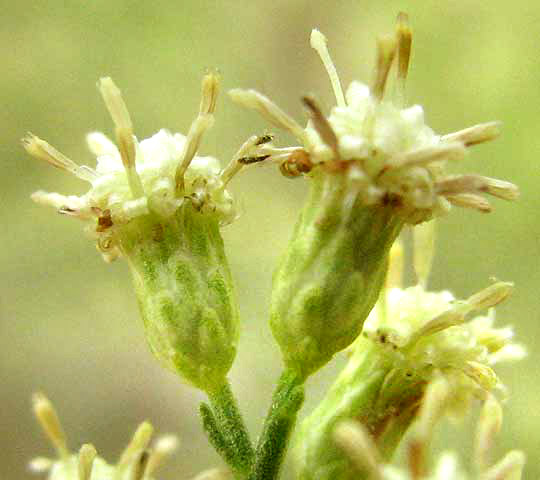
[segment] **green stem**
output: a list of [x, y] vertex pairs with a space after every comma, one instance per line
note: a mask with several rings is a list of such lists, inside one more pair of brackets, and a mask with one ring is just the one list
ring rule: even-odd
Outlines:
[[277, 478], [288, 444], [289, 439], [296, 422], [297, 414], [301, 407], [304, 399], [304, 384], [305, 379], [292, 370], [285, 370], [281, 376], [273, 396], [271, 405], [264, 424], [262, 433], [259, 439], [255, 456], [255, 461], [247, 480], [273, 480]]
[[201, 404], [201, 413], [203, 424], [213, 446], [234, 471], [245, 476], [248, 472], [253, 462], [254, 452], [248, 433], [229, 384], [226, 379], [222, 386], [214, 390], [207, 392], [211, 405], [211, 409], [205, 404]]

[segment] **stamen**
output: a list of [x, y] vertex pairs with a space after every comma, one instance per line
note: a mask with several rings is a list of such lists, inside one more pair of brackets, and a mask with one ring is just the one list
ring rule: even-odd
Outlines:
[[35, 393], [32, 399], [34, 413], [38, 420], [43, 430], [57, 451], [61, 458], [66, 458], [69, 454], [65, 434], [57, 414], [51, 402], [41, 393]]
[[435, 221], [432, 220], [415, 226], [413, 232], [413, 257], [414, 269], [419, 283], [422, 287], [426, 287], [433, 260], [435, 239]]
[[28, 153], [37, 159], [45, 161], [55, 167], [68, 172], [83, 180], [90, 182], [97, 177], [96, 173], [88, 167], [83, 168], [57, 150], [47, 142], [28, 132], [27, 136], [22, 139], [23, 146]]
[[398, 155], [390, 159], [387, 169], [382, 171], [381, 176], [402, 168], [409, 168], [419, 166], [424, 166], [432, 162], [443, 160], [459, 160], [463, 158], [466, 150], [462, 143], [457, 142], [449, 144], [441, 144], [423, 148]]
[[500, 404], [493, 395], [488, 394], [481, 411], [476, 434], [475, 445], [475, 453], [474, 458], [479, 471], [483, 471], [487, 466], [488, 458], [488, 454], [493, 445], [494, 439], [500, 430], [502, 424], [503, 414], [502, 409]]
[[521, 478], [523, 469], [525, 464], [525, 456], [523, 452], [515, 450], [508, 453], [508, 454], [495, 465], [483, 474], [482, 480], [512, 480]]
[[184, 186], [184, 175], [199, 148], [203, 134], [213, 125], [214, 118], [212, 114], [208, 113], [209, 114], [201, 114], [195, 119], [191, 125], [187, 136], [185, 142], [183, 150], [176, 173], [175, 178], [177, 191], [183, 190]]
[[219, 91], [219, 81], [220, 79], [218, 73], [209, 73], [203, 77], [202, 84], [201, 100], [200, 107], [199, 111], [201, 115], [207, 114], [211, 114], [215, 111], [216, 103]]
[[396, 53], [396, 38], [393, 36], [381, 36], [377, 42], [377, 60], [376, 65], [375, 78], [372, 89], [373, 94], [379, 101], [383, 98], [388, 75]]
[[318, 30], [313, 28], [310, 38], [310, 44], [313, 49], [316, 50], [326, 70], [331, 82], [338, 107], [345, 107], [346, 103], [340, 81], [334, 64], [330, 56], [327, 46], [327, 38]]
[[485, 183], [484, 191], [496, 197], [503, 199], [512, 201], [518, 198], [520, 193], [518, 187], [510, 182], [505, 181], [498, 179], [487, 177], [481, 177]]
[[134, 198], [138, 198], [144, 196], [144, 189], [140, 178], [136, 170], [136, 150], [132, 122], [128, 111], [120, 91], [110, 77], [103, 77], [98, 83], [98, 87], [102, 95], [105, 104], [110, 114], [115, 125], [115, 131], [118, 148], [126, 173], [129, 186]]
[[445, 142], [453, 142], [458, 141], [463, 143], [467, 147], [490, 141], [498, 137], [500, 133], [500, 122], [489, 122], [481, 124], [475, 125], [453, 133], [442, 136], [441, 140]]
[[155, 445], [150, 453], [146, 470], [147, 475], [151, 476], [153, 472], [157, 469], [164, 459], [176, 450], [178, 445], [178, 440], [176, 436], [172, 435], [168, 435], [162, 437], [158, 439]]
[[485, 192], [487, 188], [487, 183], [482, 176], [475, 175], [456, 175], [437, 181], [436, 184], [436, 190], [439, 195], [452, 195], [466, 193], [474, 193]]
[[81, 448], [79, 452], [78, 461], [78, 480], [89, 480], [91, 479], [93, 464], [95, 458], [97, 454], [96, 450], [93, 445], [89, 444], [84, 444]]
[[511, 282], [498, 282], [490, 286], [473, 295], [466, 300], [466, 303], [470, 305], [471, 310], [478, 310], [476, 311], [486, 310], [504, 301], [509, 297], [513, 290], [514, 284]]
[[322, 140], [334, 153], [336, 157], [335, 160], [339, 160], [339, 146], [338, 139], [332, 127], [322, 112], [314, 98], [305, 96], [301, 98], [304, 104], [308, 109], [315, 128]]
[[123, 469], [130, 463], [133, 456], [138, 451], [146, 449], [153, 433], [153, 426], [148, 422], [142, 422], [135, 432], [130, 442], [122, 454], [118, 462], [118, 468]]
[[412, 32], [410, 28], [407, 14], [403, 12], [398, 13], [396, 29], [397, 43], [398, 64], [397, 73], [398, 91], [399, 101], [404, 105], [405, 97], [405, 84], [409, 68], [412, 40]]
[[483, 197], [479, 195], [466, 193], [461, 194], [447, 195], [444, 197], [453, 205], [465, 208], [471, 208], [476, 210], [482, 213], [488, 213], [492, 211], [492, 208], [489, 202]]
[[380, 467], [379, 455], [376, 447], [369, 433], [361, 423], [353, 421], [345, 421], [337, 425], [334, 434], [334, 439], [337, 444], [346, 454], [358, 471], [364, 473], [367, 469], [369, 478], [375, 480], [379, 480], [383, 479]]
[[291, 117], [281, 110], [278, 106], [265, 96], [254, 90], [233, 89], [228, 92], [233, 101], [247, 108], [255, 110], [267, 120], [274, 125], [280, 128], [290, 132], [299, 140], [303, 142], [305, 139], [305, 133], [303, 128]]

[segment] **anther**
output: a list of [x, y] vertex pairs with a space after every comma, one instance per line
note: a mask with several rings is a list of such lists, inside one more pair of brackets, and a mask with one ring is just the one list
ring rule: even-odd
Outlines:
[[281, 110], [278, 106], [265, 96], [254, 90], [233, 89], [228, 92], [233, 101], [247, 108], [255, 110], [267, 120], [274, 125], [291, 133], [300, 140], [304, 140], [305, 136], [304, 129], [291, 117]]
[[389, 72], [395, 56], [397, 43], [395, 36], [380, 36], [377, 42], [377, 55], [375, 77], [372, 89], [373, 94], [379, 101], [383, 98]]
[[140, 178], [136, 170], [136, 149], [132, 123], [130, 116], [120, 91], [110, 77], [104, 77], [97, 83], [105, 104], [110, 114], [115, 125], [115, 133], [122, 162], [125, 169], [129, 186], [134, 198], [138, 198], [144, 196], [144, 189]]
[[305, 96], [301, 99], [307, 108], [314, 126], [322, 140], [335, 154], [335, 160], [339, 160], [339, 141], [332, 127], [322, 112], [315, 99], [309, 96]]
[[57, 414], [51, 402], [41, 393], [35, 393], [32, 399], [34, 413], [47, 436], [56, 449], [58, 453], [62, 458], [66, 458], [69, 454], [67, 446], [66, 437]]
[[28, 132], [27, 136], [22, 139], [23, 146], [27, 152], [35, 158], [46, 162], [55, 167], [68, 172], [85, 181], [90, 181], [96, 178], [96, 175], [94, 171], [88, 167], [83, 168], [57, 150], [47, 142]]

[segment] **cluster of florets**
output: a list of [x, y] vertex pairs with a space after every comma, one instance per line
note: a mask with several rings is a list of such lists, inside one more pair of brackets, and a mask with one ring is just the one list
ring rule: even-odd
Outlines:
[[226, 168], [222, 168], [218, 160], [212, 157], [196, 155], [203, 134], [212, 124], [218, 89], [218, 77], [211, 73], [204, 77], [202, 84], [202, 99], [199, 113], [186, 136], [163, 130], [139, 143], [134, 135], [130, 117], [119, 90], [109, 77], [101, 79], [99, 87], [116, 127], [117, 146], [101, 132], [88, 133], [87, 142], [91, 152], [97, 156], [97, 165], [95, 169], [78, 165], [43, 140], [33, 135], [27, 136], [22, 142], [30, 154], [70, 173], [91, 184], [90, 190], [82, 196], [68, 196], [40, 191], [34, 193], [32, 197], [36, 202], [54, 207], [61, 213], [87, 221], [89, 225], [88, 230], [97, 240], [98, 247], [106, 260], [112, 260], [122, 253], [122, 228], [140, 217], [155, 215], [159, 221], [167, 221], [174, 217], [180, 208], [188, 204], [201, 213], [215, 216], [221, 225], [229, 223], [235, 219], [237, 215], [232, 196], [226, 189], [227, 183], [242, 166], [241, 160], [256, 150], [259, 138], [253, 137], [247, 141]]
[[[379, 39], [375, 80], [371, 87], [356, 81], [352, 82], [345, 95], [326, 46], [326, 38], [317, 30], [312, 30], [311, 45], [319, 54], [327, 70], [335, 93], [337, 104], [327, 117], [312, 97], [302, 98], [311, 118], [304, 129], [269, 99], [254, 90], [234, 90], [230, 92], [233, 100], [260, 113], [275, 125], [291, 132], [301, 142], [300, 146], [281, 149], [268, 145], [266, 149], [270, 159], [281, 163], [282, 171], [289, 176], [311, 174], [321, 168], [329, 172], [341, 172], [350, 176], [358, 195], [366, 205], [390, 205], [409, 223], [417, 223], [448, 211], [452, 204], [488, 212], [491, 205], [479, 194], [486, 193], [506, 199], [514, 199], [518, 194], [517, 188], [508, 182], [476, 175], [449, 175], [444, 172], [445, 163], [463, 158], [468, 147], [493, 139], [498, 135], [498, 125], [494, 122], [479, 125], [444, 136], [437, 135], [425, 123], [423, 109], [418, 104], [403, 109], [405, 80], [408, 70], [412, 37], [405, 16], [400, 16], [396, 35]], [[396, 102], [390, 102], [383, 97], [390, 70], [397, 56]]]
[[[381, 356], [392, 365], [392, 383], [427, 383], [434, 375], [442, 373], [453, 384], [455, 391], [456, 407], [464, 407], [473, 396], [482, 396], [487, 392], [504, 389], [492, 367], [497, 362], [522, 359], [526, 351], [521, 345], [512, 343], [513, 331], [511, 327], [494, 328], [495, 311], [491, 308], [506, 298], [510, 293], [512, 285], [504, 282], [498, 282], [463, 301], [457, 301], [449, 291], [429, 292], [420, 285], [405, 289], [395, 288], [383, 293], [385, 305], [374, 309], [364, 324], [363, 335], [379, 346]], [[487, 314], [466, 318], [469, 313], [490, 309]]]

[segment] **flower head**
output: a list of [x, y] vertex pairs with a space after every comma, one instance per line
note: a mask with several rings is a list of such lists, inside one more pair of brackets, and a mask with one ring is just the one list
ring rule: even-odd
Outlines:
[[[299, 146], [279, 149], [269, 145], [265, 148], [271, 159], [281, 163], [282, 170], [287, 176], [309, 175], [313, 170], [322, 169], [328, 172], [341, 172], [350, 177], [353, 187], [366, 205], [392, 205], [395, 214], [404, 218], [405, 222], [415, 224], [446, 212], [454, 205], [489, 211], [490, 205], [480, 194], [485, 193], [506, 199], [515, 199], [519, 192], [514, 185], [504, 181], [476, 175], [446, 175], [444, 168], [447, 163], [462, 159], [470, 146], [494, 139], [498, 134], [498, 124], [493, 122], [478, 125], [447, 135], [437, 135], [425, 122], [423, 108], [418, 105], [404, 107], [405, 87], [411, 50], [412, 36], [405, 14], [399, 14], [396, 35], [381, 37], [378, 41], [376, 70], [371, 86], [353, 80], [344, 95], [337, 73], [326, 46], [326, 38], [317, 29], [311, 32], [311, 46], [318, 52], [329, 75], [336, 99], [336, 105], [327, 117], [313, 98], [304, 96], [303, 101], [311, 118], [304, 129], [265, 96], [253, 90], [233, 90], [229, 93], [235, 101], [249, 108], [255, 109], [275, 125], [291, 132], [300, 142]], [[396, 61], [396, 98], [393, 103], [385, 97], [389, 75]]]
[[176, 449], [178, 443], [176, 437], [169, 435], [158, 438], [150, 448], [150, 442], [154, 428], [147, 422], [141, 423], [135, 432], [131, 441], [124, 450], [116, 464], [110, 464], [97, 455], [96, 449], [90, 444], [84, 444], [77, 453], [71, 453], [67, 445], [67, 439], [54, 408], [50, 401], [43, 394], [36, 394], [33, 399], [34, 412], [45, 433], [55, 448], [58, 454], [58, 458], [54, 460], [42, 457], [35, 458], [30, 464], [30, 469], [37, 473], [48, 472], [48, 480], [105, 480], [109, 479], [128, 480], [150, 480], [154, 472], [164, 459]]
[[123, 236], [127, 225], [140, 218], [152, 215], [165, 221], [174, 216], [183, 205], [190, 204], [198, 211], [216, 218], [221, 225], [232, 222], [237, 215], [232, 196], [226, 189], [227, 183], [242, 166], [241, 160], [247, 156], [255, 156], [259, 137], [253, 137], [247, 141], [226, 169], [221, 167], [218, 160], [212, 157], [197, 155], [202, 136], [213, 124], [219, 81], [217, 74], [209, 73], [202, 80], [202, 97], [198, 114], [191, 126], [187, 135], [161, 130], [150, 138], [140, 141], [134, 136], [132, 121], [120, 91], [109, 77], [99, 80], [98, 86], [115, 125], [116, 145], [102, 133], [94, 132], [87, 135], [88, 146], [97, 159], [97, 167], [80, 166], [40, 138], [30, 134], [23, 141], [24, 148], [33, 156], [70, 173], [91, 185], [89, 191], [81, 196], [69, 195], [39, 191], [32, 194], [32, 199], [39, 203], [52, 206], [60, 213], [81, 219], [88, 223], [87, 231], [96, 238], [98, 247], [106, 260], [112, 260], [123, 253]]

